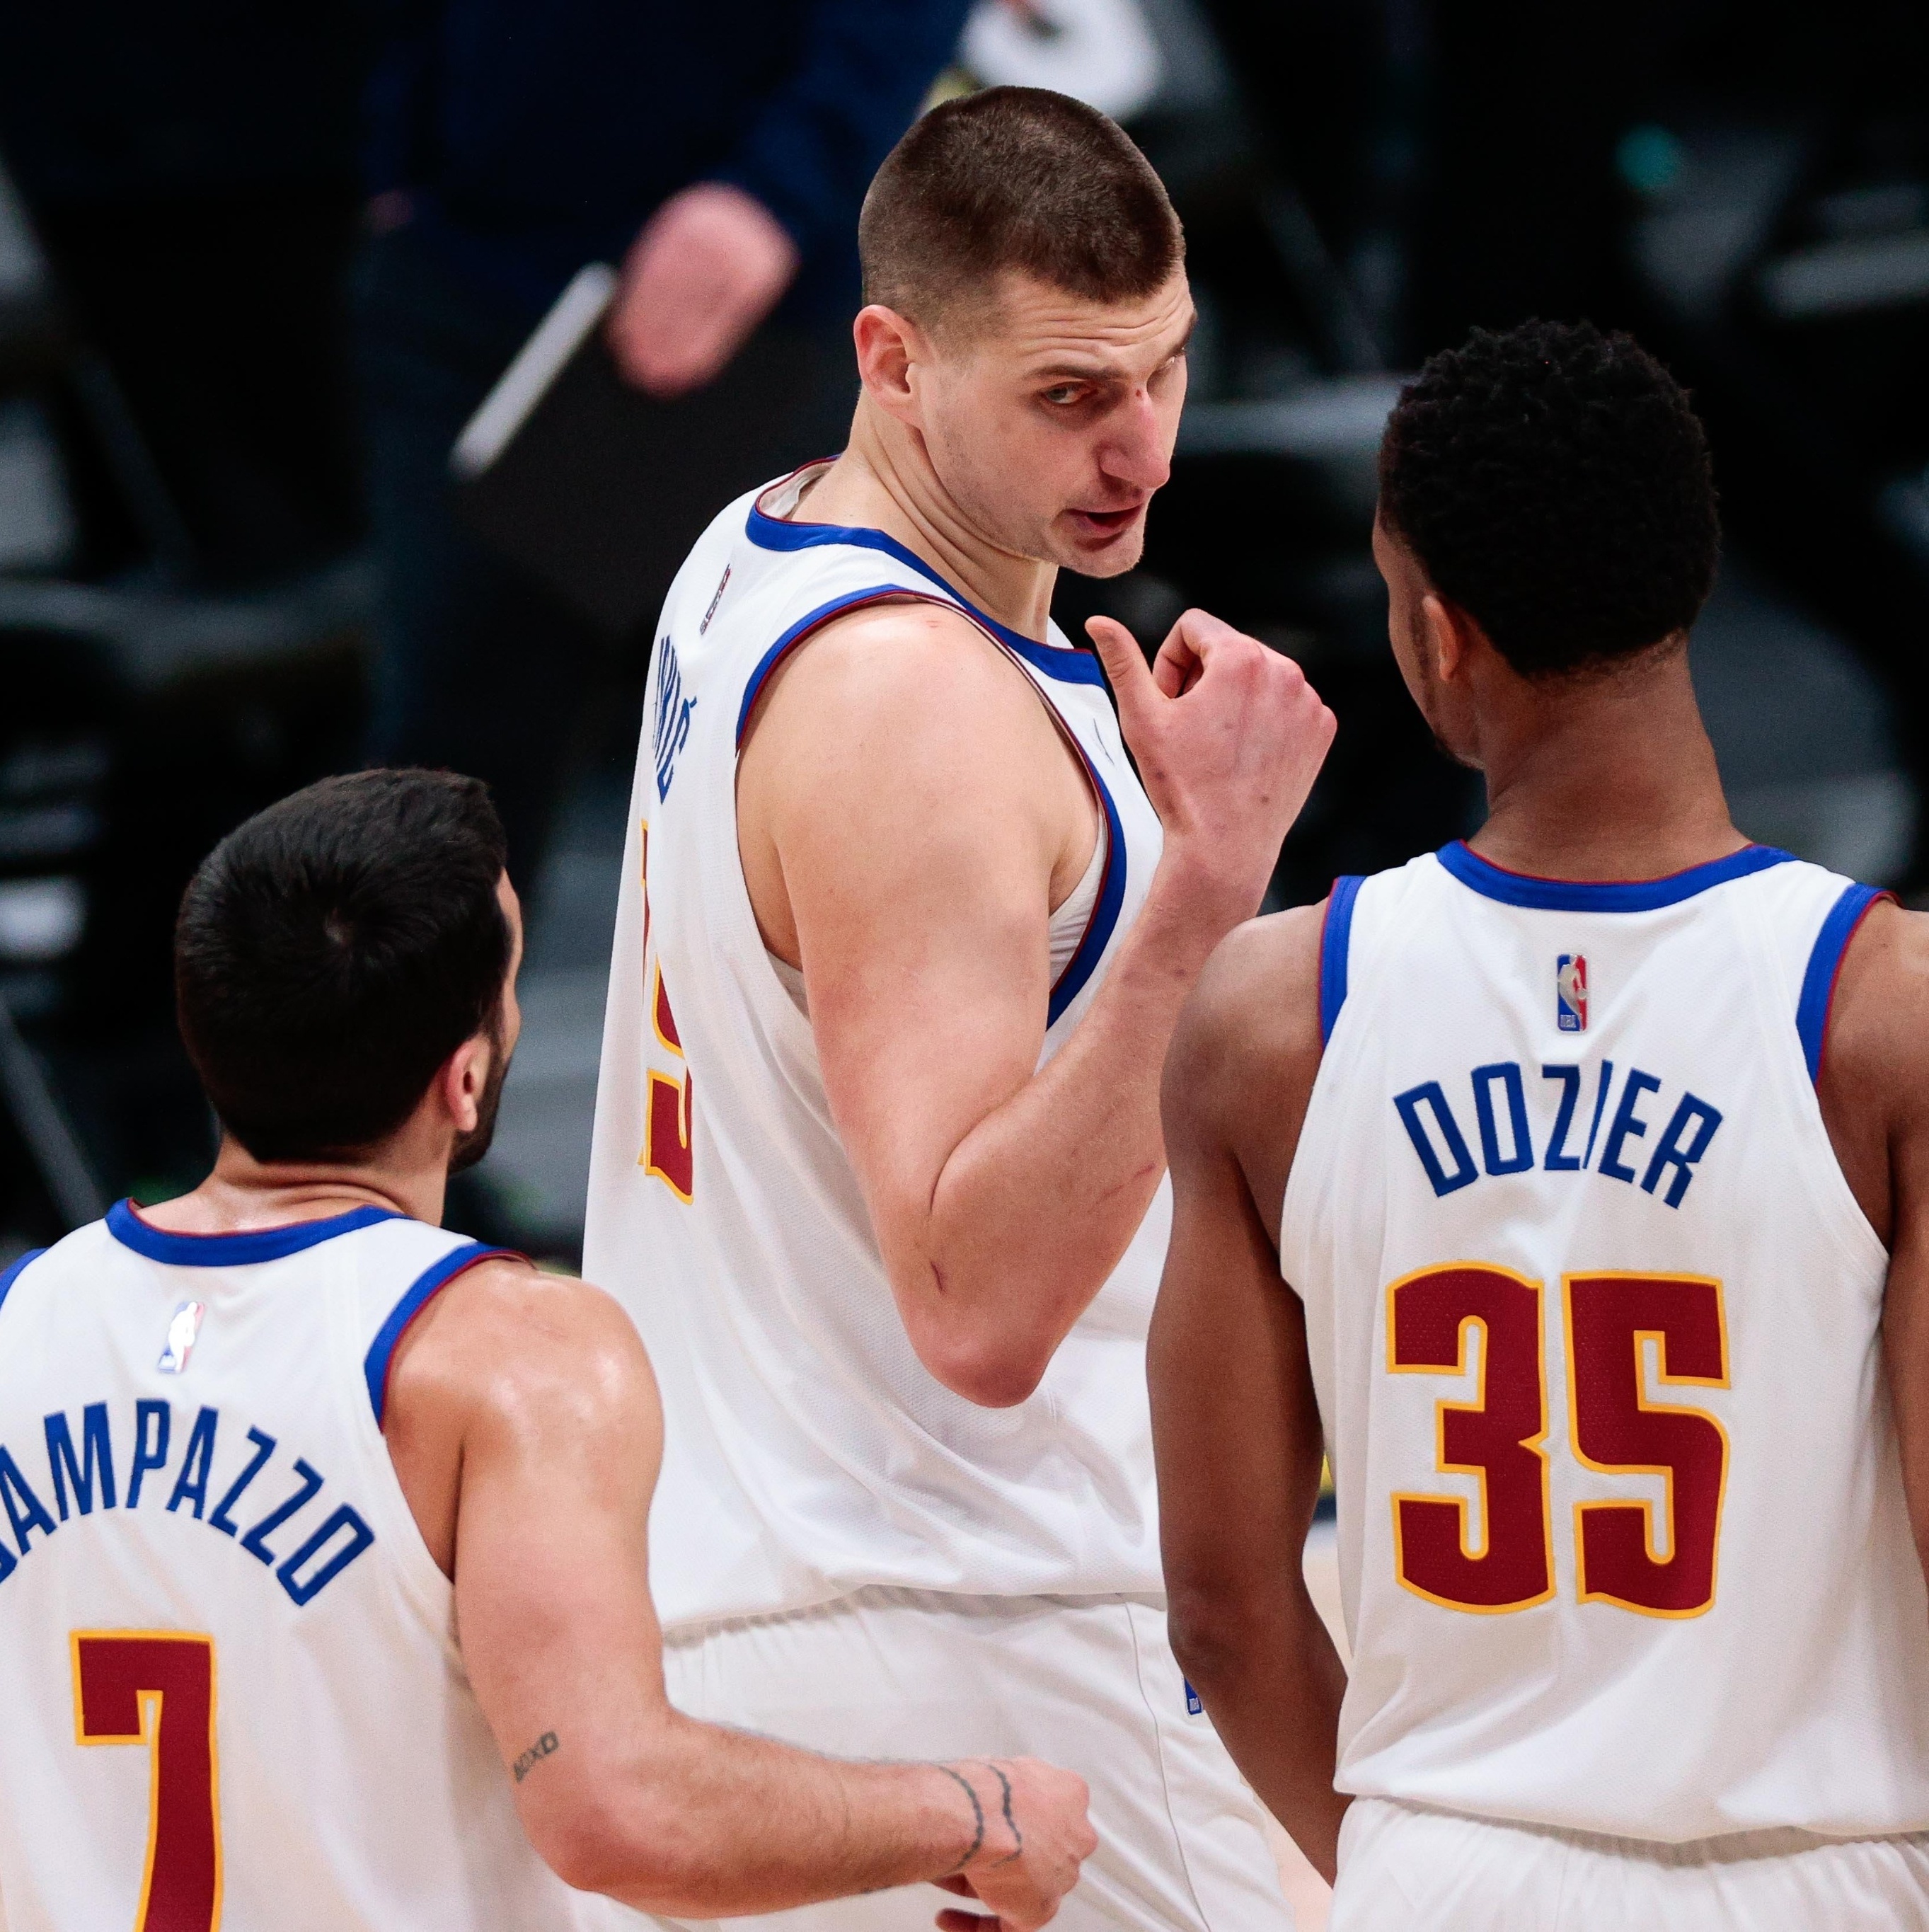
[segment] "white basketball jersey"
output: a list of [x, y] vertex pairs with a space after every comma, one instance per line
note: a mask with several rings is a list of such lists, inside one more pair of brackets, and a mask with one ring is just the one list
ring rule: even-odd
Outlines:
[[785, 520], [801, 487], [798, 477], [732, 504], [700, 540], [672, 586], [660, 628], [632, 803], [600, 1078], [585, 1244], [585, 1274], [618, 1295], [639, 1324], [664, 1388], [668, 1449], [652, 1520], [652, 1577], [667, 1626], [801, 1607], [874, 1583], [982, 1594], [1138, 1593], [1160, 1588], [1143, 1344], [1170, 1224], [1164, 1188], [1115, 1273], [1066, 1339], [1032, 1398], [1003, 1411], [978, 1407], [945, 1388], [920, 1364], [902, 1326], [859, 1186], [830, 1117], [814, 1036], [763, 946], [739, 860], [735, 792], [738, 746], [759, 690], [787, 653], [837, 615], [870, 603], [916, 597], [964, 610], [1031, 678], [1084, 760], [1106, 818], [1106, 868], [1085, 938], [1052, 988], [1042, 1064], [1077, 1026], [1142, 903], [1161, 848], [1159, 823], [1130, 767], [1096, 660], [1064, 641], [1026, 640], [974, 609], [910, 552], [878, 531]]
[[466, 1682], [453, 1632], [453, 1592], [423, 1545], [390, 1462], [379, 1424], [390, 1354], [408, 1322], [443, 1282], [493, 1250], [372, 1208], [266, 1232], [194, 1237], [154, 1230], [124, 1204], [0, 1281], [0, 1921], [12, 1932], [474, 1932], [587, 1927], [616, 1908], [569, 1891], [540, 1863], [518, 1823], [506, 1773]]
[[1929, 1606], [1905, 1505], [1879, 1346], [1887, 1258], [1838, 1168], [1814, 1091], [1837, 966], [1874, 892], [1761, 846], [1655, 882], [1577, 885], [1509, 874], [1459, 844], [1366, 880], [1340, 880], [1328, 904], [1321, 976], [1326, 1047], [1286, 1196], [1282, 1272], [1299, 1294], [1336, 1482], [1342, 1598], [1354, 1654], [1340, 1728], [1340, 1789], [1510, 1820], [1672, 1842], [1778, 1826], [1851, 1836], [1929, 1828]]

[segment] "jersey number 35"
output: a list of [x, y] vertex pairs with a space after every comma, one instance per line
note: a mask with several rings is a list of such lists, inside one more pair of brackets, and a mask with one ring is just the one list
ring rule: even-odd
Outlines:
[[[1562, 1279], [1570, 1448], [1580, 1465], [1600, 1474], [1660, 1477], [1664, 1492], [1665, 1538], [1651, 1502], [1635, 1498], [1576, 1502], [1574, 1526], [1579, 1600], [1664, 1618], [1697, 1616], [1713, 1605], [1729, 1440], [1720, 1422], [1702, 1408], [1648, 1400], [1642, 1356], [1652, 1344], [1659, 1384], [1726, 1388], [1729, 1377], [1721, 1282], [1700, 1276], [1570, 1274]], [[1479, 1331], [1477, 1400], [1436, 1405], [1438, 1468], [1478, 1479], [1485, 1546], [1472, 1546], [1468, 1502], [1455, 1496], [1396, 1494], [1391, 1499], [1399, 1581], [1416, 1594], [1454, 1610], [1489, 1614], [1526, 1610], [1555, 1595], [1543, 1284], [1495, 1266], [1459, 1262], [1403, 1277], [1388, 1289], [1388, 1367], [1394, 1374], [1466, 1375], [1471, 1334]]]

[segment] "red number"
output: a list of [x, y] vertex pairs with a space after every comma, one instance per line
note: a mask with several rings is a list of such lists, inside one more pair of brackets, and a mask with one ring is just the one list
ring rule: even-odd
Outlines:
[[1451, 1496], [1394, 1495], [1393, 1503], [1397, 1575], [1407, 1589], [1451, 1608], [1487, 1613], [1515, 1610], [1546, 1600], [1553, 1594], [1549, 1472], [1543, 1444], [1547, 1432], [1543, 1354], [1541, 1285], [1494, 1267], [1462, 1264], [1426, 1271], [1394, 1282], [1388, 1291], [1388, 1367], [1394, 1372], [1466, 1375], [1469, 1330], [1479, 1331], [1479, 1384], [1474, 1402], [1436, 1404], [1437, 1466], [1443, 1473], [1473, 1474], [1480, 1479], [1480, 1543], [1474, 1546], [1467, 1502]]
[[652, 1027], [658, 1041], [680, 1058], [682, 1054], [680, 1034], [665, 992], [660, 965], [655, 970], [653, 989], [651, 1003]]
[[[650, 1069], [647, 1070], [645, 1142], [638, 1163], [663, 1181], [686, 1203], [692, 1200], [694, 1185], [693, 1123], [693, 1077], [686, 1071], [676, 1077]], [[646, 997], [657, 1042], [680, 1062], [685, 1059], [680, 1036], [664, 984], [660, 964], [649, 969]], [[640, 826], [644, 872], [643, 885], [645, 953], [647, 956], [651, 923], [647, 881], [648, 826]]]
[[[1567, 1276], [1564, 1294], [1570, 1436], [1576, 1460], [1598, 1474], [1655, 1475], [1664, 1482], [1665, 1553], [1652, 1503], [1640, 1500], [1577, 1502], [1575, 1522], [1579, 1599], [1663, 1617], [1697, 1616], [1713, 1604], [1729, 1442], [1720, 1422], [1702, 1409], [1648, 1400], [1645, 1351], [1654, 1345], [1655, 1381], [1666, 1386], [1727, 1387], [1727, 1354], [1721, 1284], [1709, 1277], [1600, 1274]], [[1545, 1439], [1546, 1406], [1540, 1285], [1495, 1267], [1464, 1263], [1403, 1277], [1388, 1290], [1388, 1364], [1391, 1372], [1466, 1375], [1469, 1331], [1479, 1331], [1479, 1385], [1474, 1402], [1437, 1404], [1437, 1464], [1441, 1471], [1479, 1478], [1483, 1540], [1475, 1548], [1467, 1502], [1452, 1496], [1394, 1496], [1396, 1573], [1405, 1587], [1451, 1609], [1508, 1612], [1546, 1600], [1553, 1594]]]
[[149, 1832], [142, 1891], [134, 1932], [212, 1932], [220, 1916], [222, 1875], [215, 1738], [215, 1675], [213, 1642], [207, 1636], [159, 1631], [76, 1631], [71, 1634], [76, 1740], [81, 1745], [146, 1744], [150, 1754]]
[[1644, 1392], [1644, 1346], [1652, 1340], [1657, 1351], [1656, 1380], [1665, 1385], [1728, 1386], [1724, 1314], [1720, 1282], [1705, 1277], [1570, 1275], [1564, 1281], [1572, 1442], [1577, 1459], [1588, 1468], [1606, 1474], [1648, 1473], [1665, 1480], [1667, 1553], [1659, 1553], [1653, 1506], [1641, 1501], [1578, 1503], [1575, 1510], [1580, 1600], [1609, 1603], [1648, 1615], [1686, 1618], [1705, 1612], [1714, 1600], [1718, 1538], [1727, 1461], [1728, 1440], [1719, 1422], [1701, 1409], [1648, 1402]]

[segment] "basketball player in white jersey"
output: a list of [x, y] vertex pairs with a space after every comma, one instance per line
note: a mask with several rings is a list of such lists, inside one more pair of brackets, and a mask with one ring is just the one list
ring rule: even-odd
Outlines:
[[642, 1922], [609, 1901], [707, 1918], [932, 1878], [998, 1915], [946, 1912], [949, 1927], [1031, 1928], [1048, 1919], [1091, 1841], [1078, 1779], [1036, 1762], [847, 1765], [689, 1721], [666, 1704], [644, 1554], [660, 1426], [650, 1370], [629, 1321], [599, 1292], [437, 1228], [447, 1173], [483, 1151], [518, 1022], [513, 988], [520, 929], [498, 822], [478, 782], [444, 773], [372, 772], [314, 787], [250, 820], [217, 849], [188, 890], [176, 938], [182, 1030], [225, 1132], [215, 1170], [191, 1195], [147, 1210], [128, 1204], [0, 1274], [0, 1924], [14, 1932], [134, 1927], [142, 1932], [518, 1932]]
[[[1929, 1539], [1929, 928], [1868, 889], [1745, 839], [1732, 825], [1690, 680], [1686, 636], [1714, 573], [1718, 521], [1702, 430], [1673, 380], [1627, 338], [1537, 322], [1436, 357], [1405, 392], [1385, 434], [1376, 550], [1390, 591], [1392, 646], [1413, 695], [1446, 750], [1486, 774], [1490, 815], [1475, 837], [1240, 932], [1215, 957], [1178, 1033], [1166, 1077], [1176, 1228], [1151, 1340], [1152, 1386], [1175, 1643], [1249, 1778], [1336, 1888], [1333, 1932], [1906, 1932], [1929, 1927], [1929, 1612], [1918, 1550]], [[1324, 1449], [1332, 1460], [1350, 1676], [1344, 1672], [1299, 1580]]]
[[[1167, 1232], [1156, 1070], [1184, 997], [1216, 940], [1253, 910], [1333, 726], [1295, 667], [1198, 611], [1183, 619], [1151, 670], [1121, 627], [1094, 626], [1120, 706], [1115, 718], [1097, 662], [1048, 622], [1057, 568], [1110, 575], [1138, 558], [1147, 502], [1168, 475], [1192, 317], [1178, 224], [1156, 175], [1112, 122], [1057, 94], [1000, 88], [938, 108], [909, 133], [873, 184], [860, 230], [869, 301], [854, 326], [862, 391], [846, 453], [731, 505], [694, 548], [665, 605], [636, 781], [599, 1092], [585, 1256], [637, 1318], [663, 1379], [669, 1448], [652, 1529], [673, 1700], [694, 1714], [853, 1754], [1038, 1750], [1086, 1775], [1100, 1846], [1063, 1914], [1065, 1925], [1265, 1932], [1287, 1920], [1262, 1819], [1166, 1645], [1142, 1346]], [[787, 1931], [866, 1932], [921, 1923], [924, 1902], [902, 1892], [784, 1920]]]

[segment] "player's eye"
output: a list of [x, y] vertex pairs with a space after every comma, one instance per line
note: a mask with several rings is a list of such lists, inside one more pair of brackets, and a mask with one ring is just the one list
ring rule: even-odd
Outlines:
[[1066, 383], [1056, 386], [1041, 392], [1042, 400], [1054, 406], [1068, 406], [1082, 399], [1085, 393], [1085, 386], [1077, 383]]

